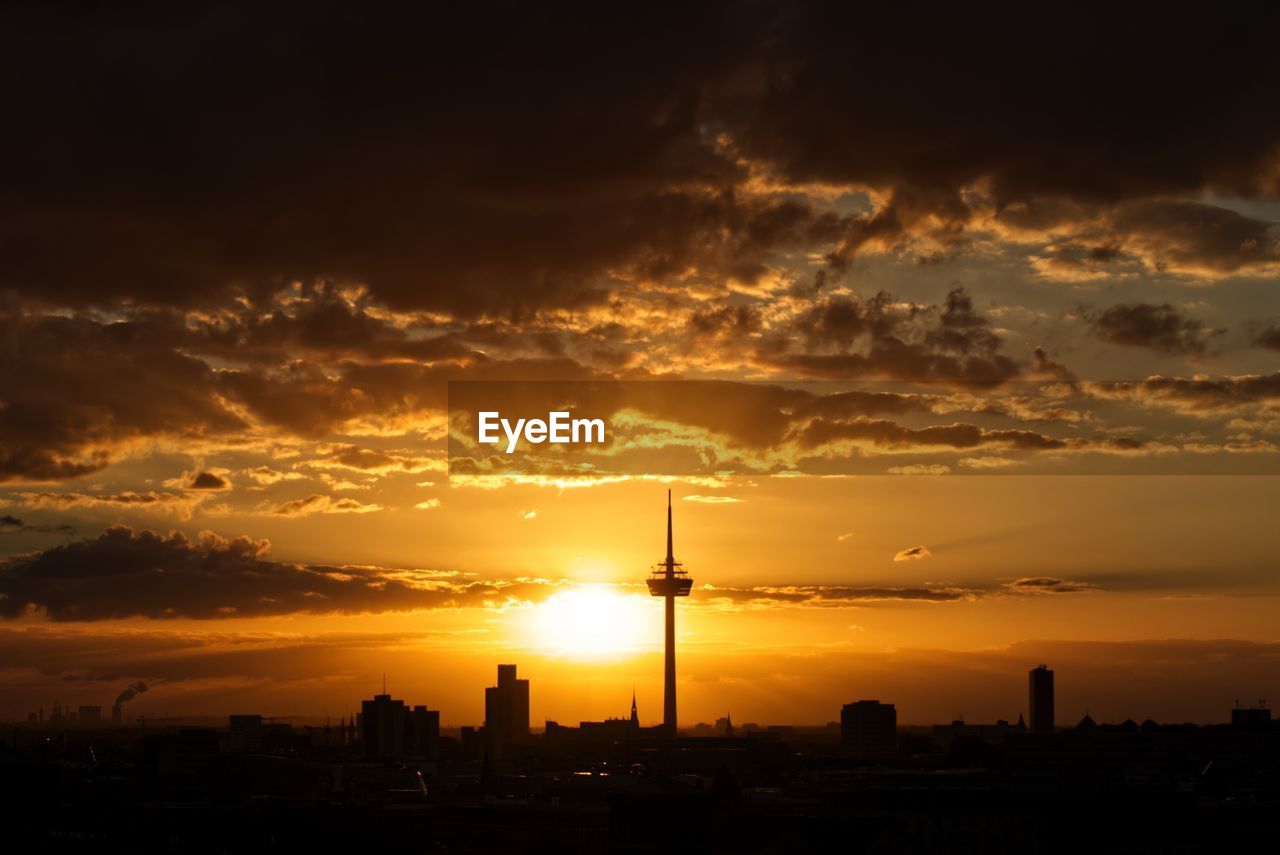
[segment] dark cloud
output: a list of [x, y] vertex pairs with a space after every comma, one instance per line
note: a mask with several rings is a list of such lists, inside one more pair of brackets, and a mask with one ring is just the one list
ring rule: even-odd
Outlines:
[[695, 310], [689, 317], [688, 326], [696, 337], [714, 337], [732, 339], [759, 332], [763, 330], [763, 321], [759, 307], [747, 304], [732, 306], [722, 306], [718, 308]]
[[[791, 11], [768, 46], [769, 87], [756, 98], [740, 103], [746, 120], [740, 143], [745, 151], [797, 181], [848, 182], [895, 188], [895, 206], [911, 212], [924, 208], [947, 220], [963, 220], [962, 189], [983, 179], [997, 209], [1038, 197], [1057, 197], [1105, 204], [1128, 197], [1192, 192], [1208, 184], [1249, 194], [1276, 190], [1274, 164], [1277, 121], [1257, 116], [1252, 105], [1264, 99], [1280, 68], [1272, 53], [1273, 39], [1230, 17], [1174, 12], [1154, 20], [1135, 11], [1084, 5], [1062, 16], [1037, 7], [933, 10], [923, 18], [913, 9], [885, 5], [875, 9], [816, 3]], [[1250, 139], [1220, 137], [1220, 128], [1249, 135]], [[879, 213], [868, 225], [887, 219]], [[1090, 61], [1079, 62], [1084, 47]]]
[[1252, 344], [1257, 347], [1280, 351], [1280, 320], [1273, 320], [1255, 329], [1251, 338]]
[[313, 494], [306, 497], [283, 502], [271, 508], [270, 513], [290, 517], [304, 517], [319, 513], [329, 514], [344, 513], [368, 513], [383, 510], [380, 505], [369, 503], [364, 503], [349, 497], [336, 498], [325, 494]]
[[275, 365], [306, 356], [326, 361], [456, 363], [465, 364], [485, 360], [484, 355], [445, 330], [410, 330], [374, 302], [366, 290], [340, 287], [324, 281], [298, 283], [264, 298], [217, 305], [216, 311], [191, 315], [153, 307], [133, 320], [150, 335], [178, 341], [189, 351], [239, 363]]
[[201, 471], [193, 475], [186, 484], [187, 489], [200, 490], [221, 491], [230, 489], [232, 485], [229, 480], [218, 474], [207, 471]]
[[1068, 580], [1055, 577], [1027, 577], [1018, 579], [1008, 583], [1007, 587], [1011, 592], [1022, 593], [1073, 593], [1098, 590], [1096, 586], [1088, 582]]
[[924, 546], [916, 546], [902, 550], [895, 554], [893, 560], [899, 562], [929, 558], [932, 554], [929, 549]]
[[266, 542], [242, 537], [230, 541], [210, 536], [196, 543], [177, 533], [166, 535], [113, 526], [92, 540], [80, 541], [0, 564], [0, 618], [15, 618], [34, 608], [56, 621], [89, 621], [132, 617], [200, 619], [310, 613], [352, 613], [422, 609], [506, 599], [497, 586], [481, 582], [456, 584], [377, 568], [290, 564], [269, 560]]
[[120, 446], [138, 438], [160, 435], [194, 438], [215, 432], [234, 432], [247, 426], [213, 394], [218, 381], [209, 365], [174, 348], [170, 340], [144, 335], [129, 323], [102, 323], [83, 317], [9, 315], [0, 310], [0, 397], [4, 405], [0, 426], [0, 480], [53, 481], [84, 475], [105, 467]]
[[887, 448], [929, 447], [933, 446], [960, 449], [994, 446], [1021, 450], [1046, 451], [1067, 449], [1070, 445], [1068, 441], [1032, 431], [1021, 430], [985, 429], [972, 424], [958, 423], [917, 428], [911, 428], [895, 422], [881, 419], [859, 418], [845, 421], [816, 419], [808, 423], [797, 435], [803, 447], [813, 447], [846, 440], [864, 441]]
[[1075, 373], [1052, 357], [1046, 350], [1037, 346], [1033, 351], [1034, 361], [1034, 367], [1031, 373], [1036, 376], [1043, 379], [1050, 379], [1067, 383], [1074, 384], [1078, 379]]
[[[1068, 281], [1086, 281], [1125, 276], [1144, 271], [1153, 274], [1172, 274], [1195, 279], [1219, 279], [1231, 275], [1270, 276], [1280, 267], [1280, 230], [1273, 221], [1250, 216], [1230, 208], [1193, 200], [1158, 199], [1119, 203], [1102, 209], [1074, 204], [1016, 206], [1001, 213], [996, 222], [1012, 236], [1049, 239], [1049, 245], [1031, 260], [1034, 267], [1046, 278]], [[1055, 239], [1052, 234], [1067, 234], [1067, 238]]]
[[119, 493], [88, 493], [71, 490], [59, 492], [23, 492], [18, 495], [24, 507], [45, 510], [62, 511], [85, 508], [109, 508], [117, 510], [145, 510], [171, 513], [181, 519], [190, 518], [192, 510], [207, 497], [198, 493], [193, 494], [149, 491], [142, 492], [126, 491]]
[[[987, 318], [977, 311], [966, 289], [956, 286], [938, 306], [904, 305], [884, 291], [867, 300], [842, 296], [815, 302], [792, 322], [787, 333], [765, 341], [759, 349], [757, 359], [760, 364], [793, 372], [803, 377], [833, 379], [866, 378], [898, 379], [916, 382], [997, 385], [1019, 376], [1021, 369], [1014, 360], [1001, 352], [1002, 340], [992, 329]], [[803, 341], [806, 347], [799, 353], [790, 346], [793, 336]]]
[[1209, 339], [1223, 331], [1207, 328], [1203, 322], [1186, 316], [1180, 310], [1169, 304], [1130, 303], [1114, 305], [1100, 312], [1085, 310], [1083, 314], [1099, 337], [1111, 343], [1148, 348], [1157, 352], [1174, 355], [1198, 356], [1204, 353]]
[[[729, 600], [736, 604], [755, 606], [845, 608], [880, 602], [911, 602], [942, 603], [970, 601], [986, 597], [1086, 592], [1102, 590], [1094, 584], [1050, 577], [1020, 579], [1002, 584], [951, 586], [930, 585], [915, 587], [904, 586], [804, 585], [739, 587], [706, 585], [699, 589], [710, 600]], [[924, 547], [918, 546], [898, 553], [894, 561], [904, 561], [928, 557], [931, 553]]]
[[11, 514], [4, 514], [0, 519], [0, 533], [29, 533], [44, 534], [57, 533], [69, 536], [74, 536], [76, 532], [73, 526], [65, 524], [58, 525], [42, 524], [29, 524]]
[[891, 601], [914, 601], [939, 603], [971, 600], [983, 594], [977, 589], [958, 587], [902, 587], [880, 586], [804, 585], [785, 586], [728, 587], [704, 586], [706, 596], [716, 599], [727, 599], [736, 603], [762, 605], [827, 607], [845, 607], [874, 602]]
[[578, 6], [549, 11], [459, 3], [369, 15], [338, 4], [290, 7], [229, 6], [146, 15], [124, 10], [70, 21], [32, 11], [8, 15], [5, 71], [15, 122], [29, 130], [6, 143], [5, 159], [24, 165], [9, 195], [26, 213], [3, 224], [0, 247], [9, 285], [71, 300], [141, 297], [158, 302], [200, 302], [241, 283], [256, 291], [296, 277], [367, 281], [385, 302], [465, 313], [526, 311], [541, 306], [582, 306], [604, 298], [598, 276], [606, 270], [642, 277], [669, 277], [691, 271], [750, 280], [762, 270], [762, 251], [834, 231], [838, 222], [796, 201], [751, 200], [731, 193], [743, 170], [705, 135], [701, 105], [703, 84], [738, 65], [745, 32], [716, 6], [659, 16]]
[[[1276, 192], [1275, 154], [1280, 122], [1265, 105], [1280, 78], [1274, 10], [1252, 10], [1245, 26], [1239, 16], [1105, 7], [919, 10], [766, 2], [665, 7], [566, 4], [551, 9], [481, 3], [409, 5], [372, 14], [344, 4], [218, 4], [154, 10], [115, 6], [76, 16], [34, 4], [5, 9], [0, 47], [8, 125], [0, 153], [8, 167], [0, 229], [1, 284], [37, 298], [67, 303], [133, 301], [188, 305], [223, 301], [233, 290], [257, 298], [296, 279], [367, 282], [379, 300], [394, 306], [507, 316], [601, 303], [618, 281], [756, 283], [779, 251], [818, 251], [837, 269], [868, 247], [890, 252], [916, 241], [916, 255], [930, 261], [966, 244], [977, 209], [999, 213], [1046, 198], [1104, 207], [1215, 190], [1247, 197]], [[1169, 250], [1167, 264], [1230, 271], [1275, 258], [1257, 223], [1167, 207], [1126, 213], [1116, 226], [1142, 246], [1190, 227], [1197, 234]], [[789, 183], [874, 187], [883, 201], [872, 210], [838, 215], [787, 193], [758, 189]], [[452, 350], [448, 342], [420, 343], [378, 338], [383, 353]], [[315, 316], [288, 333], [303, 341], [327, 322]]]
[[1224, 376], [1171, 377], [1155, 375], [1140, 381], [1090, 382], [1083, 386], [1089, 393], [1099, 397], [1125, 399], [1168, 406], [1175, 409], [1201, 413], [1221, 412], [1280, 399], [1280, 371], [1271, 374]]

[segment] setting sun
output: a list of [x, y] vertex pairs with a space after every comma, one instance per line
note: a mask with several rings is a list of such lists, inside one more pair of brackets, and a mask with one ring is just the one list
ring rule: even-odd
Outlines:
[[534, 607], [525, 628], [530, 645], [551, 654], [579, 658], [594, 658], [634, 653], [658, 643], [661, 638], [661, 603], [651, 602], [647, 596], [620, 592], [611, 586], [591, 585], [576, 587], [553, 595]]

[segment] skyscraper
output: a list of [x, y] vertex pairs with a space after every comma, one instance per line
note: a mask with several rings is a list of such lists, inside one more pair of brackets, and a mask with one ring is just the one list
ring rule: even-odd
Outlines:
[[404, 701], [392, 699], [390, 694], [376, 694], [372, 700], [361, 701], [360, 726], [364, 755], [369, 758], [393, 758], [405, 754], [406, 708]]
[[673, 558], [671, 491], [668, 491], [667, 536], [667, 556], [650, 575], [647, 581], [651, 596], [665, 598], [665, 655], [663, 727], [669, 735], [675, 735], [677, 728], [676, 676], [675, 667], [675, 597], [688, 597], [693, 581]]
[[530, 730], [529, 719], [529, 680], [517, 678], [517, 666], [513, 664], [499, 664], [497, 686], [485, 689], [485, 737], [491, 756], [500, 757], [508, 745], [525, 743], [528, 739]]
[[1054, 672], [1045, 665], [1041, 664], [1029, 672], [1029, 731], [1035, 733], [1053, 734], [1054, 730]]
[[439, 711], [429, 710], [426, 706], [417, 705], [406, 712], [406, 730], [405, 739], [407, 754], [433, 761], [439, 759], [439, 745], [440, 715]]
[[884, 704], [876, 700], [860, 700], [855, 703], [843, 705], [841, 713], [841, 748], [844, 753], [859, 759], [890, 759], [897, 754], [896, 710], [893, 704]]

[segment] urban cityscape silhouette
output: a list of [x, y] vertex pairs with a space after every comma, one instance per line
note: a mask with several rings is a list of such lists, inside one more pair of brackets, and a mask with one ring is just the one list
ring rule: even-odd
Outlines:
[[953, 721], [928, 728], [900, 726], [892, 701], [851, 699], [826, 726], [734, 724], [730, 712], [712, 724], [677, 727], [674, 601], [689, 594], [693, 582], [674, 557], [671, 491], [667, 493], [667, 554], [647, 580], [650, 594], [665, 599], [662, 723], [643, 727], [634, 692], [628, 715], [568, 725], [530, 722], [531, 680], [518, 677], [517, 664], [498, 664], [495, 684], [484, 689], [484, 723], [442, 730], [440, 710], [393, 696], [385, 687], [335, 723], [303, 724], [256, 714], [233, 714], [220, 726], [123, 717], [124, 705], [149, 688], [138, 682], [119, 692], [108, 721], [98, 706], [33, 711], [24, 723], [14, 723], [0, 765], [1, 798], [22, 808], [21, 840], [43, 849], [74, 840], [96, 848], [254, 849], [269, 844], [323, 848], [377, 840], [387, 845], [432, 846], [471, 852], [1065, 852], [1119, 850], [1170, 851], [1187, 843], [1258, 842], [1274, 832], [1280, 733], [1265, 702], [1232, 708], [1229, 723], [1213, 726], [1145, 722], [1055, 724], [1054, 671], [1042, 663], [1028, 670], [1028, 704], [1014, 723]]

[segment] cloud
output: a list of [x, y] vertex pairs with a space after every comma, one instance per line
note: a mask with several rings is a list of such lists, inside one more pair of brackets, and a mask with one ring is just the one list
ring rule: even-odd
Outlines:
[[313, 494], [306, 497], [283, 502], [269, 508], [269, 513], [289, 517], [304, 517], [316, 514], [330, 514], [349, 513], [364, 514], [383, 510], [382, 506], [370, 503], [364, 503], [349, 497], [336, 498], [325, 494]]
[[894, 562], [899, 562], [924, 559], [929, 557], [933, 554], [924, 546], [917, 546], [902, 550], [895, 554], [893, 558]]
[[970, 600], [984, 595], [981, 590], [956, 587], [901, 587], [879, 586], [802, 585], [739, 587], [704, 585], [699, 590], [712, 600], [728, 600], [740, 605], [784, 607], [812, 607], [839, 608], [874, 602], [914, 601], [940, 603]]
[[232, 485], [228, 479], [219, 474], [208, 471], [200, 471], [192, 476], [186, 485], [187, 489], [200, 490], [222, 491], [231, 489]]
[[[901, 303], [884, 291], [867, 300], [843, 296], [818, 301], [791, 320], [789, 333], [763, 340], [755, 358], [759, 364], [796, 373], [805, 378], [879, 378], [926, 382], [998, 385], [1019, 376], [1021, 370], [1014, 360], [1001, 352], [1003, 341], [990, 326], [990, 321], [975, 309], [972, 298], [964, 288], [952, 288], [941, 305], [923, 306]], [[798, 339], [806, 345], [803, 351], [797, 352], [790, 342]]]
[[1017, 465], [1018, 461], [1008, 458], [996, 456], [985, 456], [974, 458], [961, 458], [958, 462], [959, 466], [970, 469], [981, 470], [1002, 469]]
[[396, 471], [415, 473], [439, 468], [439, 460], [425, 457], [391, 453], [368, 449], [353, 445], [338, 445], [330, 450], [323, 459], [307, 461], [307, 465], [313, 468], [345, 468], [381, 474]]
[[439, 508], [441, 504], [439, 499], [434, 497], [417, 503], [413, 506], [417, 510], [431, 510]]
[[62, 510], [85, 508], [102, 508], [131, 509], [171, 513], [180, 519], [189, 519], [193, 511], [206, 497], [198, 494], [173, 493], [152, 491], [141, 492], [127, 491], [114, 494], [90, 494], [73, 491], [61, 492], [22, 492], [19, 496], [24, 506], [35, 509]]
[[1206, 328], [1203, 322], [1188, 317], [1170, 304], [1136, 304], [1116, 304], [1101, 312], [1086, 311], [1085, 316], [1098, 336], [1104, 340], [1112, 343], [1146, 348], [1160, 353], [1191, 356], [1202, 355], [1210, 338], [1223, 332]]
[[[778, 253], [812, 252], [838, 272], [863, 253], [896, 252], [930, 263], [979, 242], [986, 222], [1039, 202], [1071, 203], [1100, 234], [1086, 246], [1105, 249], [1114, 230], [1122, 250], [1171, 269], [1229, 272], [1256, 268], [1274, 255], [1265, 230], [1194, 202], [1206, 188], [1249, 199], [1274, 192], [1277, 120], [1256, 110], [1276, 87], [1276, 70], [1243, 58], [1269, 55], [1274, 12], [1265, 11], [1243, 30], [1231, 17], [1150, 16], [1137, 9], [1076, 9], [1065, 18], [1042, 9], [936, 11], [923, 20], [908, 9], [763, 2], [745, 10], [723, 2], [688, 10], [567, 7], [494, 16], [484, 6], [408, 7], [375, 16], [329, 5], [290, 10], [258, 6], [156, 17], [117, 13], [69, 23], [41, 10], [11, 14], [0, 46], [11, 59], [10, 125], [0, 156], [28, 167], [6, 186], [0, 232], [5, 287], [64, 303], [223, 303], [236, 292], [250, 299], [293, 281], [364, 282], [385, 305], [481, 318], [600, 306], [621, 283], [751, 288], [768, 279]], [[378, 359], [454, 353], [454, 343], [365, 331], [360, 313], [262, 319], [266, 336], [306, 347], [317, 338]], [[838, 213], [793, 190], [819, 195], [859, 189], [875, 199], [868, 209]], [[480, 43], [421, 45], [430, 32], [481, 32]], [[229, 338], [254, 344], [260, 331], [250, 325]]]
[[687, 495], [681, 498], [684, 501], [706, 504], [730, 504], [739, 503], [745, 500], [736, 497], [720, 495]]
[[1140, 272], [1210, 281], [1232, 276], [1271, 276], [1280, 266], [1280, 232], [1274, 222], [1251, 217], [1226, 207], [1189, 200], [1155, 199], [1124, 202], [1110, 206], [1050, 205], [1033, 214], [1026, 208], [1009, 210], [998, 215], [998, 230], [1014, 240], [1041, 239], [1051, 241], [1044, 251], [1032, 257], [1032, 267], [1045, 278], [1070, 282], [1084, 282], [1133, 276]]
[[887, 472], [892, 475], [930, 475], [934, 476], [950, 474], [951, 470], [949, 466], [942, 464], [914, 464], [910, 465], [890, 467]]
[[[195, 542], [178, 533], [166, 535], [119, 526], [106, 529], [96, 539], [80, 541], [0, 563], [0, 617], [13, 619], [35, 608], [54, 621], [90, 621], [133, 617], [202, 619], [279, 615], [301, 612], [318, 614], [399, 611], [504, 601], [504, 585], [477, 582], [456, 584], [424, 574], [375, 568], [282, 563], [267, 559], [268, 542], [242, 537], [230, 540], [207, 534]], [[506, 586], [518, 594], [519, 586]]]
[[75, 537], [76, 531], [71, 525], [27, 524], [21, 519], [9, 514], [0, 515], [0, 533], [31, 533], [42, 534], [57, 533]]
[[1074, 593], [1098, 590], [1097, 586], [1087, 582], [1067, 580], [1055, 577], [1027, 577], [1014, 580], [1008, 583], [1006, 587], [1012, 593]]
[[1204, 415], [1233, 411], [1256, 404], [1270, 402], [1280, 399], [1280, 371], [1270, 374], [1252, 374], [1219, 376], [1199, 375], [1191, 377], [1176, 377], [1153, 375], [1139, 381], [1087, 382], [1083, 388], [1090, 394], [1100, 398], [1129, 400], [1145, 404], [1159, 405], [1187, 413]]
[[799, 433], [798, 438], [801, 446], [811, 448], [843, 441], [859, 441], [890, 449], [902, 449], [928, 447], [941, 447], [965, 449], [987, 446], [1003, 447], [1022, 450], [1059, 450], [1069, 448], [1070, 442], [1033, 431], [1009, 429], [991, 430], [965, 423], [912, 428], [887, 420], [859, 418], [847, 421], [812, 420]]
[[243, 431], [247, 424], [213, 394], [217, 377], [206, 363], [174, 349], [168, 336], [143, 336], [131, 324], [101, 323], [83, 317], [7, 314], [0, 307], [0, 337], [9, 344], [0, 360], [0, 401], [4, 401], [4, 417], [0, 419], [0, 480], [55, 481], [82, 476], [102, 469], [130, 443], [144, 437], [167, 436], [190, 439], [217, 432]]
[[1255, 330], [1251, 338], [1252, 344], [1257, 347], [1280, 351], [1280, 320], [1271, 320]]

